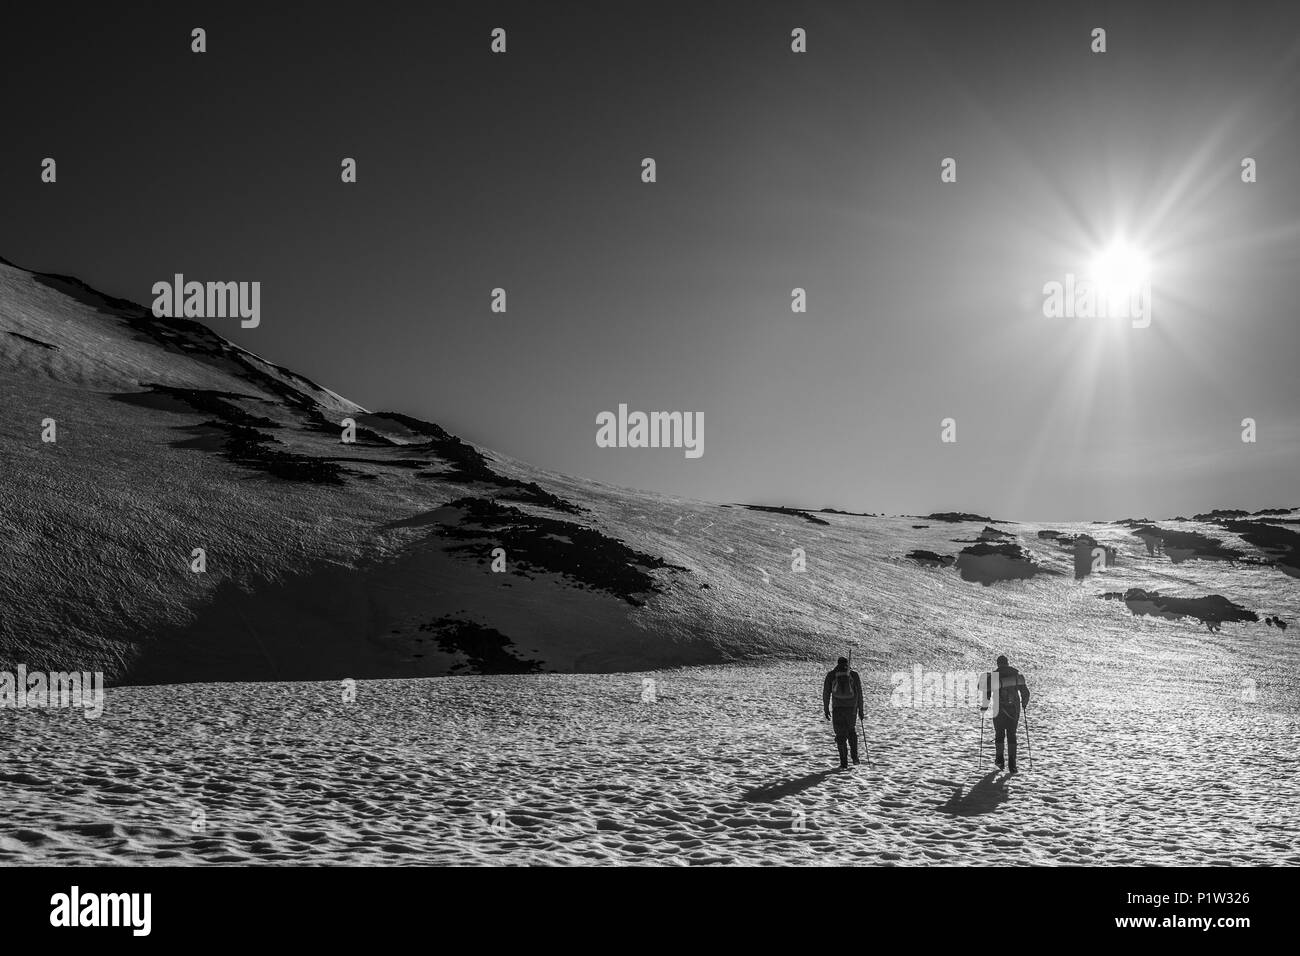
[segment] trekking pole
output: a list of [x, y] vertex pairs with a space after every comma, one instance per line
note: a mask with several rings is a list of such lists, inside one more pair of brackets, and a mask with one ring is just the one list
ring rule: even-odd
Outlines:
[[982, 766], [982, 748], [983, 726], [984, 717], [981, 713], [979, 720], [980, 724], [980, 739], [979, 750], [977, 760], [977, 772]]
[[[862, 742], [864, 755], [866, 756], [869, 769], [874, 769], [869, 756], [869, 752], [866, 747], [866, 743], [865, 724], [860, 715], [860, 720], [862, 728]], [[852, 647], [850, 647], [847, 654], [848, 667], [851, 675], [852, 671], [851, 661], [852, 651]]]
[[1028, 705], [1026, 704], [1024, 713], [1026, 725], [1026, 735], [1027, 755], [1029, 759], [1029, 767], [1032, 771], [1032, 744], [1029, 719], [1028, 714]]

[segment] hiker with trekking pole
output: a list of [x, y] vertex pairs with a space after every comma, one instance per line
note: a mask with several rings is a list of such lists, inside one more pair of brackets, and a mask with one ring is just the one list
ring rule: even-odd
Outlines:
[[823, 688], [824, 718], [832, 721], [836, 744], [840, 759], [840, 770], [847, 770], [850, 754], [854, 765], [859, 764], [857, 724], [861, 719], [865, 739], [865, 728], [861, 679], [857, 672], [852, 670], [848, 658], [840, 657], [835, 668], [826, 675]]
[[[991, 693], [993, 685], [997, 688], [998, 699], [993, 720], [995, 732], [995, 764], [1000, 770], [1007, 766], [1011, 774], [1017, 774], [1017, 727], [1023, 702], [1025, 712], [1027, 743], [1029, 730], [1027, 710], [1030, 696], [1023, 674], [1010, 665], [1006, 656], [997, 657], [997, 671], [989, 674], [990, 685], [986, 693]], [[981, 751], [982, 755], [983, 720], [981, 716]], [[996, 674], [996, 683], [991, 682]]]

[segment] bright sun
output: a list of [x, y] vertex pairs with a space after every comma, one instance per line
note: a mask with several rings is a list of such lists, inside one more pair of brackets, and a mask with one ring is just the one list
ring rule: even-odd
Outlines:
[[1141, 293], [1150, 275], [1150, 266], [1148, 258], [1141, 250], [1124, 240], [1117, 240], [1095, 257], [1090, 266], [1090, 277], [1094, 282], [1099, 295], [1113, 302], [1125, 301]]

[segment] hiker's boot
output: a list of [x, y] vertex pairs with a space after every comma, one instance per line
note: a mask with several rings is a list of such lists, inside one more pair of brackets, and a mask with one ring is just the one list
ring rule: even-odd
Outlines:
[[1012, 761], [1009, 766], [1009, 770], [1010, 774], [1014, 774], [1018, 773], [1017, 768], [1015, 761]]

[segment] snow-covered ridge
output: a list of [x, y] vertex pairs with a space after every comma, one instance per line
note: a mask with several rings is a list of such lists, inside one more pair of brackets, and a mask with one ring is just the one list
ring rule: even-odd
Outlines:
[[[1177, 635], [1189, 641], [1236, 641], [1251, 660], [1292, 660], [1297, 631], [1280, 628], [1300, 617], [1294, 511], [1252, 515], [1208, 513], [1186, 520], [1040, 525], [953, 514], [893, 517], [708, 503], [631, 490], [550, 472], [461, 441], [435, 424], [394, 412], [371, 412], [189, 320], [155, 319], [144, 307], [100, 294], [69, 277], [40, 275], [0, 263], [0, 393], [8, 413], [0, 424], [6, 479], [0, 490], [0, 599], [0, 661], [51, 669], [105, 670], [119, 682], [407, 677], [503, 670], [607, 672], [834, 656], [849, 646], [881, 667], [918, 658], [985, 663], [991, 649], [1040, 647], [1045, 635]], [[356, 443], [340, 442], [344, 417], [357, 423]], [[57, 423], [57, 442], [40, 440], [48, 419]], [[1210, 607], [1215, 621], [1175, 612]]]

